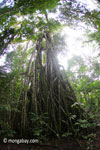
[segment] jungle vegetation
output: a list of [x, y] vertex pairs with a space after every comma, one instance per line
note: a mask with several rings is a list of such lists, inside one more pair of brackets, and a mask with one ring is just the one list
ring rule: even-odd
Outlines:
[[[92, 10], [88, 9], [77, 0], [3, 0], [0, 4], [0, 56], [6, 56], [6, 60], [5, 64], [0, 66], [0, 138], [9, 137], [31, 137], [37, 138], [40, 140], [46, 140], [52, 138], [52, 137], [59, 138], [70, 136], [75, 137], [78, 143], [78, 138], [84, 138], [94, 130], [94, 127], [99, 126], [98, 120], [100, 108], [100, 62], [99, 60], [100, 54], [96, 57], [92, 59], [88, 59], [89, 66], [83, 58], [76, 56], [69, 60], [68, 65], [68, 69], [65, 71], [61, 65], [60, 66], [57, 58], [57, 54], [65, 49], [64, 37], [62, 37], [60, 33], [65, 26], [73, 27], [77, 26], [79, 22], [83, 22], [95, 28], [95, 32], [88, 31], [88, 42], [95, 41], [100, 45], [100, 19], [99, 10]], [[77, 67], [77, 71], [73, 71], [73, 67]], [[52, 13], [55, 17], [49, 17]], [[93, 121], [95, 117], [96, 121]]]

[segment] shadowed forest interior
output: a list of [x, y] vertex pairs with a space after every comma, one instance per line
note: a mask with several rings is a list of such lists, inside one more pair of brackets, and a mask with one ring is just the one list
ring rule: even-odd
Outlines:
[[[100, 140], [100, 71], [100, 0], [89, 1], [77, 0], [1, 0], [0, 3], [0, 143], [0, 150], [5, 149], [14, 150], [22, 149], [18, 147], [12, 148], [12, 145], [9, 149], [9, 144], [16, 144], [19, 138], [19, 145], [20, 143], [20, 139], [38, 139], [38, 143], [33, 143], [26, 145], [28, 150], [31, 144], [34, 146], [40, 146], [39, 150], [51, 149], [50, 150], [56, 149], [69, 150], [95, 150], [100, 149], [99, 138]], [[49, 143], [48, 149], [41, 146], [46, 145]], [[26, 150], [24, 146], [22, 150]], [[9, 139], [12, 139], [9, 143]], [[35, 147], [33, 150], [37, 150]]]

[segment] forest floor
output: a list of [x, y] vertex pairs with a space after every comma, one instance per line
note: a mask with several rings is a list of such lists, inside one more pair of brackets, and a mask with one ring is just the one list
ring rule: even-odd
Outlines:
[[[0, 150], [95, 150], [100, 150], [100, 129], [96, 131], [96, 137], [94, 141], [89, 145], [89, 143], [87, 146], [87, 141], [79, 140], [81, 141], [79, 141], [82, 146], [82, 148], [76, 143], [76, 139], [69, 138], [65, 139], [58, 140], [55, 142], [51, 142], [50, 144], [50, 142], [42, 144], [2, 144], [4, 143], [0, 144]], [[90, 149], [89, 146], [90, 146], [92, 148]]]

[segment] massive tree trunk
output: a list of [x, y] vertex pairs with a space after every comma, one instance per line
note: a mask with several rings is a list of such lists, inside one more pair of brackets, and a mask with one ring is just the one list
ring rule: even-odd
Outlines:
[[[26, 116], [27, 112], [26, 113], [27, 107], [26, 103], [27, 99], [27, 93], [30, 93], [30, 97], [28, 97], [30, 105], [28, 106], [30, 111], [34, 113], [39, 116], [45, 113], [47, 113], [49, 118], [47, 123], [49, 129], [53, 129], [56, 134], [69, 129], [68, 129], [70, 125], [72, 126], [71, 120], [69, 119], [70, 117], [70, 113], [72, 113], [71, 106], [76, 100], [76, 98], [73, 90], [71, 86], [66, 77], [66, 80], [63, 75], [63, 74], [60, 69], [57, 59], [57, 58], [53, 44], [53, 40], [51, 38], [50, 33], [46, 32], [46, 33], [40, 35], [39, 39], [37, 40], [36, 47], [35, 55], [36, 55], [33, 61], [35, 65], [31, 65], [32, 63], [32, 58], [30, 61], [26, 78], [24, 83], [24, 87], [26, 87], [24, 94], [23, 109], [22, 113], [23, 119], [22, 126], [23, 124], [24, 128], [27, 120]], [[45, 67], [42, 61], [42, 53], [44, 52], [46, 56], [46, 58]], [[44, 39], [45, 39], [46, 45], [45, 49], [42, 44], [43, 40]]]

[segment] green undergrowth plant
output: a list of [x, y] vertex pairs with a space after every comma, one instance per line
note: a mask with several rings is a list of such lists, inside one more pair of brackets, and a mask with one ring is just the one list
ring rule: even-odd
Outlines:
[[84, 119], [80, 119], [76, 120], [75, 125], [76, 127], [74, 128], [77, 128], [76, 133], [77, 131], [76, 135], [78, 136], [78, 139], [81, 139], [86, 141], [86, 150], [93, 150], [93, 141], [94, 141], [96, 137], [96, 133], [95, 132], [98, 125], [94, 120], [93, 116], [91, 115], [92, 116], [87, 115], [89, 116]]
[[34, 137], [38, 138], [41, 142], [42, 141], [46, 140], [48, 131], [48, 126], [47, 125], [48, 119], [48, 115], [49, 114], [45, 113], [41, 115], [40, 116], [34, 113], [29, 114], [31, 115], [31, 119], [33, 127], [32, 132], [34, 136]]
[[[88, 150], [92, 150], [93, 146], [93, 144], [92, 144], [96, 136], [95, 132], [97, 127], [99, 126], [99, 123], [96, 122], [96, 118], [95, 115], [91, 114], [92, 113], [87, 114], [87, 112], [83, 109], [83, 105], [77, 102], [75, 102], [71, 107], [73, 108], [73, 112], [69, 114], [71, 115], [69, 116], [73, 126], [73, 132], [72, 130], [68, 131], [61, 136], [65, 138], [68, 137], [73, 137], [73, 134], [75, 138], [76, 137], [79, 144], [80, 139], [81, 140], [85, 140], [87, 144], [86, 145], [86, 149]], [[74, 110], [78, 110], [76, 111], [79, 112], [80, 110], [81, 114], [77, 113], [79, 114], [75, 113], [77, 114], [74, 114]]]
[[95, 140], [96, 136], [96, 134], [94, 133], [90, 133], [92, 134], [88, 134], [88, 135], [83, 137], [86, 141], [87, 139], [86, 150], [93, 150], [93, 141]]

